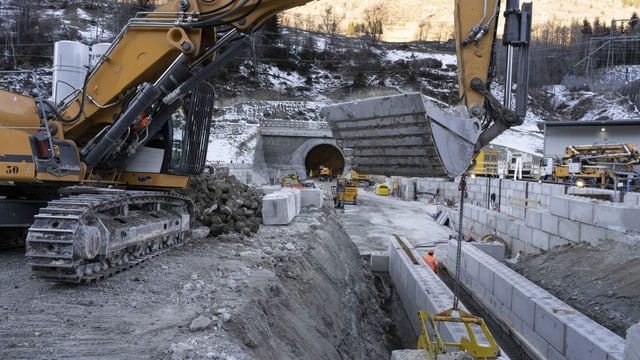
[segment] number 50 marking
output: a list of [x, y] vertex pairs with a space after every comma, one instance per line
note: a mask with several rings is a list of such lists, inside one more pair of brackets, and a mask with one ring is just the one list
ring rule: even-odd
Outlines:
[[7, 165], [5, 171], [8, 174], [17, 174], [19, 171], [19, 167], [16, 165]]

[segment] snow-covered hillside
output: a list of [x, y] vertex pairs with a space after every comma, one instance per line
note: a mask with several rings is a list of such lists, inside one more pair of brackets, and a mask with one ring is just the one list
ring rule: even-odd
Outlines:
[[[365, 46], [362, 42], [352, 38], [330, 38], [325, 35], [282, 27], [279, 46], [288, 45], [287, 66], [276, 66], [270, 59], [251, 56], [256, 54], [241, 55], [224, 80], [214, 84], [218, 90], [217, 110], [208, 153], [208, 160], [214, 162], [252, 162], [252, 148], [257, 140], [260, 121], [276, 120], [320, 122], [319, 109], [330, 103], [364, 98], [374, 96], [418, 91], [441, 101], [451, 100], [453, 94], [457, 94], [456, 59], [454, 52], [431, 49], [420, 43], [395, 44], [381, 43]], [[561, 85], [554, 85], [530, 95], [531, 99], [524, 124], [508, 131], [494, 140], [494, 144], [541, 156], [544, 138], [537, 124], [543, 121], [574, 120], [620, 120], [640, 117], [637, 107], [625, 96], [615, 89], [600, 93], [583, 91], [573, 92]], [[87, 44], [103, 41], [115, 33], [104, 26], [100, 11], [87, 11], [78, 6], [61, 9], [52, 6], [46, 13], [49, 17], [61, 19], [65, 26], [76, 28]], [[626, 67], [612, 70], [604, 77], [617, 77], [632, 81], [640, 78], [640, 67]], [[12, 77], [0, 73], [0, 86], [19, 91], [26, 76]], [[322, 55], [323, 59], [301, 60], [302, 47], [310, 44], [315, 55]], [[38, 70], [38, 78], [46, 83], [51, 81], [50, 68], [44, 67]], [[493, 82], [495, 97], [502, 98], [500, 83]], [[5, 13], [11, 9], [10, 2], [0, 0], [0, 5]], [[364, 77], [359, 85], [355, 85], [357, 75]], [[40, 89], [51, 88], [49, 84]], [[298, 42], [290, 39], [305, 39]]]
[[[542, 157], [544, 137], [539, 125], [543, 121], [573, 120], [579, 121], [600, 120], [621, 120], [640, 117], [640, 113], [635, 105], [627, 97], [611, 91], [603, 93], [585, 92], [573, 92], [561, 85], [553, 85], [544, 90], [547, 102], [552, 105], [551, 109], [541, 107], [534, 101], [530, 102], [525, 121], [522, 125], [508, 130], [492, 142], [493, 144]], [[322, 121], [318, 116], [318, 109], [331, 102], [325, 95], [331, 91], [323, 82], [319, 87], [309, 90], [311, 97], [316, 96], [317, 100], [305, 101], [284, 101], [276, 99], [269, 101], [253, 101], [246, 97], [238, 104], [220, 109], [211, 143], [213, 148], [209, 151], [209, 160], [220, 162], [251, 162], [251, 152], [235, 150], [241, 145], [246, 149], [247, 139], [258, 131], [257, 123], [270, 119], [282, 119], [310, 121]], [[451, 53], [437, 53], [428, 49], [418, 50], [380, 49], [376, 52], [385, 63], [407, 62], [428, 59], [434, 59], [441, 62], [442, 66], [436, 70], [455, 79], [456, 57]], [[397, 78], [390, 76], [383, 84], [375, 83], [375, 79], [370, 79], [377, 89], [384, 85], [393, 93], [416, 91], [435, 93], [441, 90], [437, 88], [437, 82], [421, 81], [419, 89], [413, 89], [402, 83], [395, 81]], [[288, 74], [286, 88], [299, 88], [304, 86], [304, 77]], [[502, 98], [503, 87], [494, 83], [494, 96]], [[284, 85], [280, 81], [284, 76], [280, 75], [274, 79], [273, 86]], [[632, 67], [631, 74], [640, 73], [640, 67]], [[629, 73], [629, 66], [619, 70]], [[341, 101], [353, 100], [355, 98], [345, 98]], [[272, 68], [271, 73], [279, 72]]]

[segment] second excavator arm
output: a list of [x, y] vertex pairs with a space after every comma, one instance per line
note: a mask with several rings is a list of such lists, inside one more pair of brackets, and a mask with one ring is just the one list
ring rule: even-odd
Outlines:
[[[416, 93], [387, 96], [327, 106], [323, 110], [323, 117], [327, 120], [338, 143], [356, 171], [371, 174], [436, 177], [455, 177], [465, 172], [480, 149], [509, 128], [522, 124], [525, 115], [528, 77], [528, 47], [530, 40], [531, 17], [532, 3], [525, 3], [520, 10], [518, 0], [508, 0], [504, 11], [505, 25], [502, 42], [507, 48], [504, 101], [498, 101], [490, 90], [490, 81], [495, 71], [494, 48], [496, 44], [496, 32], [500, 9], [500, 0], [455, 0], [455, 33], [459, 90], [462, 107], [443, 109], [434, 102], [423, 99], [422, 94]], [[514, 52], [519, 49], [515, 109], [512, 105], [513, 87]]]

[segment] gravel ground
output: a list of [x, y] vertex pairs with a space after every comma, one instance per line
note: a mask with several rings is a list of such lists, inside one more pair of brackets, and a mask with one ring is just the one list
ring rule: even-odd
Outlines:
[[[75, 286], [46, 282], [31, 276], [22, 250], [0, 251], [0, 359], [228, 359], [389, 359], [390, 338], [387, 334], [393, 323], [381, 307], [380, 295], [375, 286], [373, 276], [339, 223], [331, 206], [327, 205], [322, 209], [306, 209], [288, 226], [260, 226], [256, 233], [246, 235], [241, 232], [202, 237], [98, 283]], [[206, 234], [211, 230], [201, 226], [196, 233]]]

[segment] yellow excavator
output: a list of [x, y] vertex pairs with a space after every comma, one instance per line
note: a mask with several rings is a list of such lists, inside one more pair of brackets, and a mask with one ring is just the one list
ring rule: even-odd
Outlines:
[[[189, 177], [204, 171], [215, 90], [206, 80], [217, 72], [235, 55], [249, 46], [251, 34], [267, 19], [288, 9], [305, 4], [311, 0], [230, 0], [223, 3], [213, 0], [171, 0], [152, 11], [140, 13], [129, 21], [95, 64], [88, 69], [77, 86], [55, 100], [8, 91], [0, 91], [0, 189], [1, 228], [27, 228], [26, 255], [34, 275], [50, 280], [76, 283], [101, 279], [165, 250], [181, 244], [189, 238], [193, 201], [170, 190], [188, 186]], [[410, 136], [392, 138], [382, 130], [380, 141], [394, 145], [385, 153], [379, 166], [390, 166], [388, 172], [366, 165], [364, 153], [376, 150], [375, 141], [365, 141], [366, 149], [353, 146], [351, 134], [361, 137], [357, 130], [347, 135], [345, 125], [332, 111], [349, 111], [348, 107], [339, 105], [326, 113], [337, 139], [354, 150], [357, 171], [368, 174], [392, 173], [397, 175], [414, 174], [412, 161], [424, 173], [443, 176], [463, 171], [457, 163], [469, 164], [475, 150], [495, 137], [505, 128], [521, 123], [522, 117], [501, 104], [491, 94], [488, 83], [499, 3], [488, 0], [455, 0], [455, 16], [461, 95], [471, 116], [465, 120], [440, 115], [441, 109], [429, 109], [421, 124], [420, 141], [409, 152], [398, 151], [399, 145], [409, 146], [415, 139]], [[520, 32], [519, 9], [507, 6], [507, 23], [512, 23], [503, 41], [510, 49], [526, 43]], [[375, 109], [402, 106], [409, 101], [422, 102], [421, 97], [405, 96], [406, 100], [378, 101]], [[69, 87], [69, 82], [59, 81], [52, 88]], [[388, 111], [386, 121], [395, 121], [397, 115]], [[416, 104], [412, 104], [407, 119], [415, 114]], [[459, 146], [448, 140], [462, 138]], [[398, 123], [401, 132], [412, 131]], [[362, 118], [362, 112], [355, 110], [354, 116]]]
[[3, 213], [0, 225], [7, 232], [26, 227], [26, 256], [34, 274], [48, 280], [74, 283], [98, 280], [184, 242], [189, 239], [193, 205], [189, 198], [172, 193], [170, 189], [187, 187], [190, 176], [204, 171], [214, 102], [214, 88], [206, 81], [232, 57], [250, 45], [249, 35], [267, 19], [287, 9], [305, 4], [311, 0], [232, 0], [223, 2], [207, 0], [171, 0], [150, 12], [144, 12], [131, 19], [77, 85], [63, 79], [53, 84], [53, 90], [73, 88], [53, 100], [0, 90], [0, 208]]

